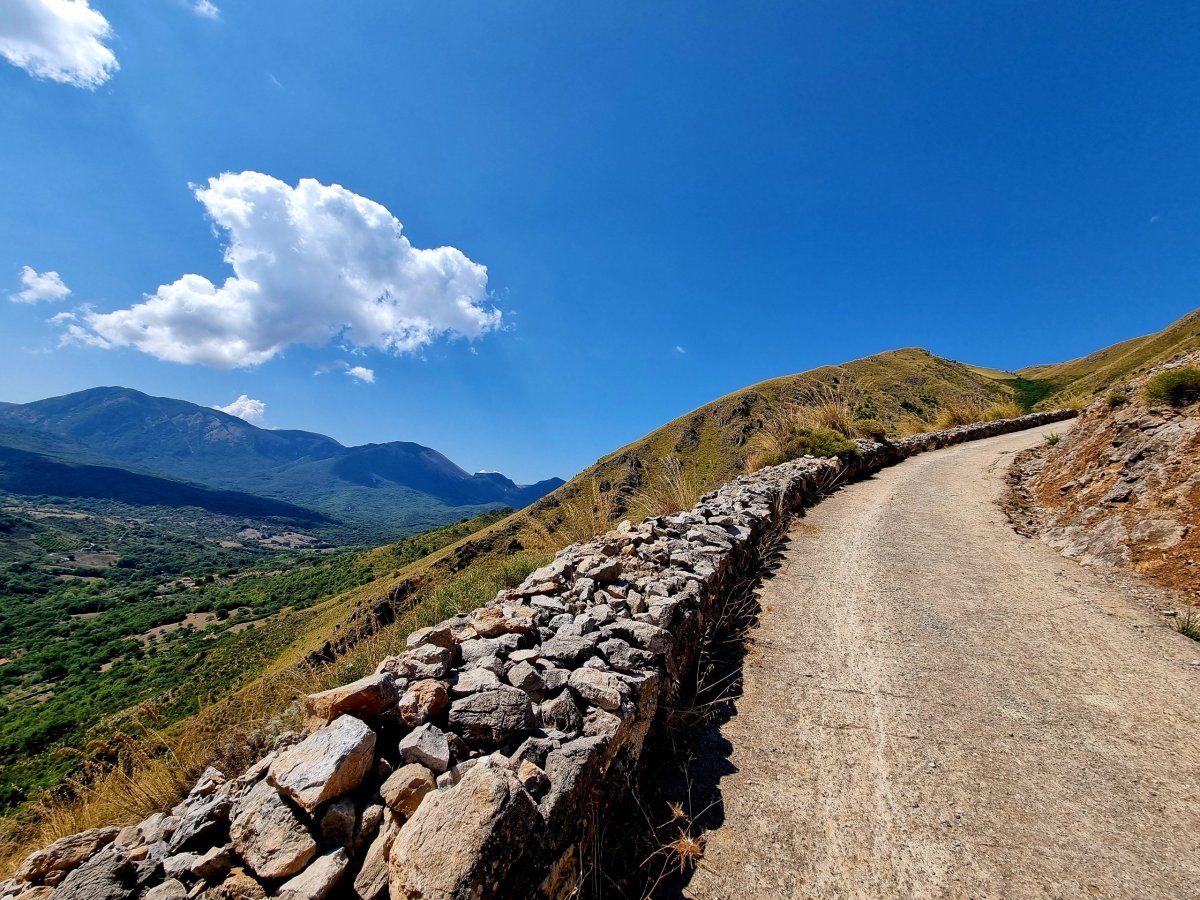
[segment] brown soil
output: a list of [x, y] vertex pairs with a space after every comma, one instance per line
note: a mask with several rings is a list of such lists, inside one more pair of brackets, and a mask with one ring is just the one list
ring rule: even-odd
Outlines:
[[[1129, 568], [1182, 595], [1185, 602], [1200, 603], [1200, 407], [1173, 409], [1167, 406], [1148, 406], [1142, 397], [1146, 376], [1123, 388], [1128, 401], [1114, 407], [1105, 400], [1097, 401], [1081, 414], [1069, 436], [1025, 463], [1022, 490], [1033, 506], [1031, 524], [1051, 545], [1084, 564]], [[1168, 366], [1190, 361], [1186, 358]]]

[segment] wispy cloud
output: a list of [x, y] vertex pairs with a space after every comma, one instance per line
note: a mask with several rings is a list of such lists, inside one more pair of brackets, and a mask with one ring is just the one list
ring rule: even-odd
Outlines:
[[195, 0], [192, 6], [192, 10], [199, 16], [212, 20], [218, 20], [220, 17], [220, 9], [210, 0]]
[[675, 352], [679, 354], [685, 354], [686, 350], [680, 345], [676, 345], [674, 348]]
[[108, 44], [112, 37], [112, 29], [106, 18], [90, 6], [88, 0], [3, 0], [0, 10], [0, 56], [34, 76], [87, 89], [94, 89], [110, 79], [119, 67], [115, 54]]
[[22, 266], [20, 278], [23, 290], [9, 294], [9, 299], [14, 302], [32, 304], [30, 303], [59, 301], [70, 295], [71, 291], [65, 284], [57, 271], [38, 272], [29, 266]]
[[338, 359], [320, 365], [314, 370], [313, 375], [318, 376], [332, 372], [339, 371], [357, 381], [374, 384], [376, 376], [374, 370], [360, 365], [352, 365], [344, 359]]

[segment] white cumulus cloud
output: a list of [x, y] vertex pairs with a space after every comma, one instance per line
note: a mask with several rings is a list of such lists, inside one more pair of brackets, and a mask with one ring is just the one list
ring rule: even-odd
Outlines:
[[242, 419], [247, 422], [260, 427], [265, 427], [265, 421], [266, 405], [264, 401], [252, 398], [244, 393], [231, 403], [225, 406], [213, 406], [212, 408]]
[[195, 0], [192, 7], [193, 11], [199, 16], [213, 20], [219, 19], [220, 15], [220, 9], [210, 0]]
[[352, 366], [345, 369], [345, 374], [359, 381], [367, 383], [374, 383], [375, 379], [375, 373], [372, 369], [362, 366]]
[[11, 301], [23, 303], [32, 303], [62, 300], [72, 292], [66, 285], [57, 271], [38, 272], [29, 266], [22, 266], [20, 278], [23, 290], [8, 295]]
[[339, 186], [304, 178], [294, 187], [262, 173], [225, 173], [193, 191], [228, 242], [224, 256], [234, 273], [219, 285], [198, 274], [186, 274], [130, 307], [106, 313], [89, 312], [84, 320], [98, 342], [110, 347], [129, 346], [164, 360], [226, 368], [257, 365], [281, 354], [291, 344], [323, 346], [335, 338], [347, 347], [402, 353], [414, 351], [443, 336], [475, 338], [500, 326], [501, 314], [487, 303], [487, 269], [451, 246], [423, 250], [412, 246], [397, 219], [384, 206]]
[[106, 18], [90, 6], [88, 0], [3, 0], [0, 4], [0, 56], [35, 76], [92, 90], [107, 81], [119, 67], [116, 56], [107, 43], [112, 38], [112, 29]]

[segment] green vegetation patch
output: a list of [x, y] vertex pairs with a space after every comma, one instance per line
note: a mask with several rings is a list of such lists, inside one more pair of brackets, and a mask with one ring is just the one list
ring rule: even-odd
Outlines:
[[1144, 392], [1149, 400], [1167, 403], [1174, 407], [1188, 406], [1200, 400], [1200, 369], [1192, 368], [1180, 368], [1161, 373], [1148, 381]]
[[762, 465], [775, 465], [809, 455], [819, 457], [837, 457], [847, 460], [856, 459], [860, 453], [856, 444], [841, 433], [829, 428], [802, 428], [783, 447], [763, 458]]
[[1026, 412], [1033, 410], [1035, 406], [1056, 392], [1060, 386], [1054, 381], [1047, 379], [1029, 378], [1019, 376], [1007, 379], [1003, 382], [1013, 389], [1013, 400]]

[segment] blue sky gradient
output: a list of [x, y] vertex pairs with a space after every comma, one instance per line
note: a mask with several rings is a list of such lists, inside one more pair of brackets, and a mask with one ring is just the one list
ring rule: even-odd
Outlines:
[[[242, 393], [266, 402], [268, 424], [323, 432], [347, 443], [408, 439], [436, 447], [468, 469], [496, 469], [522, 481], [569, 475], [655, 427], [724, 393], [766, 378], [908, 345], [999, 369], [1062, 360], [1161, 327], [1200, 304], [1200, 115], [1200, 7], [1193, 3], [783, 3], [304, 2], [217, 0], [219, 19], [198, 16], [185, 0], [91, 0], [111, 24], [119, 70], [94, 91], [38, 78], [0, 60], [0, 294], [19, 292], [21, 267], [58, 272], [73, 293], [56, 303], [0, 302], [0, 400], [25, 401], [108, 383], [208, 404], [226, 404]], [[86, 304], [100, 313], [127, 307], [190, 272], [220, 283], [231, 274], [219, 235], [188, 185], [242, 170], [340, 185], [389, 209], [417, 248], [451, 246], [488, 268], [489, 303], [502, 310], [504, 326], [472, 340], [439, 338], [412, 355], [295, 345], [259, 366], [225, 369], [163, 361], [134, 349], [58, 345], [62, 329], [46, 320]], [[374, 370], [375, 383], [314, 371], [340, 359]]]

